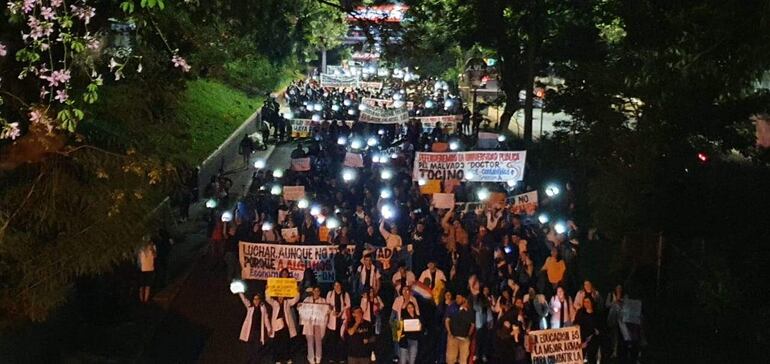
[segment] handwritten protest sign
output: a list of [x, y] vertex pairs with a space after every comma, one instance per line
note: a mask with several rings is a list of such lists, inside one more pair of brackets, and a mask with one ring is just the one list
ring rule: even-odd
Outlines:
[[348, 152], [345, 154], [344, 166], [355, 168], [363, 168], [364, 164], [363, 163], [363, 159], [361, 154]]
[[536, 213], [538, 206], [538, 191], [532, 191], [526, 193], [517, 195], [512, 197], [511, 204], [511, 212], [516, 214], [529, 215], [533, 215]]
[[301, 325], [322, 326], [326, 324], [328, 318], [329, 306], [328, 304], [310, 303], [301, 303], [298, 307]]
[[423, 186], [420, 186], [420, 190], [421, 194], [432, 194], [441, 192], [441, 181], [439, 180], [427, 180]]
[[285, 200], [290, 201], [296, 201], [301, 199], [305, 197], [305, 186], [283, 186], [283, 195]]
[[309, 171], [310, 169], [311, 164], [310, 162], [310, 158], [297, 158], [291, 160], [291, 170], [300, 172]]
[[297, 280], [294, 278], [268, 278], [267, 281], [266, 295], [270, 297], [286, 297], [290, 298], [297, 297], [299, 294], [297, 283]]
[[530, 337], [532, 345], [531, 358], [533, 364], [582, 364], [583, 360], [580, 330], [578, 326], [566, 327], [568, 328], [546, 330], [532, 331]]
[[413, 180], [423, 179], [428, 180], [446, 180], [451, 179], [487, 182], [504, 182], [512, 180], [517, 181], [523, 180], [526, 155], [526, 151], [476, 151], [472, 152], [429, 153], [416, 152], [413, 174]]
[[294, 279], [299, 280], [303, 278], [304, 271], [308, 268], [313, 269], [319, 282], [332, 282], [336, 279], [333, 267], [333, 259], [338, 250], [336, 246], [328, 245], [316, 245], [312, 246], [294, 245], [264, 244], [239, 242], [239, 258], [242, 279], [251, 279], [264, 280], [274, 277], [278, 277], [279, 272], [284, 268], [288, 269]]
[[432, 195], [433, 201], [433, 206], [440, 209], [449, 209], [453, 207], [455, 203], [455, 195], [451, 193], [435, 193]]

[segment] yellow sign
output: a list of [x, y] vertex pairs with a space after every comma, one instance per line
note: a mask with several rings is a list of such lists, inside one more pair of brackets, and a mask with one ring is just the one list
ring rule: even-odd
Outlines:
[[427, 180], [425, 184], [426, 185], [420, 186], [421, 195], [422, 194], [427, 194], [440, 193], [441, 191], [441, 181], [439, 180]]
[[268, 278], [267, 283], [266, 296], [273, 297], [282, 297], [293, 298], [298, 296], [299, 294], [297, 282], [294, 278]]

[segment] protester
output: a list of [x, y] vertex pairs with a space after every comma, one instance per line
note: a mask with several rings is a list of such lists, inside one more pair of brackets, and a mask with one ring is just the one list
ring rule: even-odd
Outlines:
[[[372, 348], [375, 338], [373, 326], [370, 322], [363, 319], [363, 312], [360, 307], [356, 307], [353, 311], [353, 321], [351, 327], [346, 330], [348, 354], [347, 355], [347, 364], [369, 364], [372, 352]], [[343, 359], [340, 363], [346, 363]]]
[[580, 327], [583, 355], [588, 364], [595, 364], [597, 361], [597, 355], [601, 341], [599, 326], [599, 319], [597, 314], [594, 309], [594, 300], [588, 296], [585, 296], [580, 309], [576, 312], [575, 319], [575, 324]]
[[247, 364], [262, 364], [262, 359], [266, 352], [266, 343], [272, 335], [272, 328], [270, 319], [265, 305], [260, 294], [254, 294], [252, 301], [248, 300], [243, 293], [238, 293], [246, 309], [246, 315], [241, 329], [240, 340], [246, 343], [247, 351]]
[[291, 299], [287, 299], [283, 297], [272, 298], [268, 296], [265, 301], [271, 306], [271, 325], [273, 332], [273, 360], [277, 363], [291, 362], [291, 352], [290, 339], [297, 335], [297, 323], [294, 316], [293, 306], [299, 301], [299, 296]]
[[[305, 335], [307, 343], [307, 359], [309, 363], [316, 364], [320, 364], [323, 352], [322, 348], [322, 344], [326, 329], [326, 324], [325, 322], [320, 325], [304, 325], [303, 330], [303, 335]], [[312, 289], [312, 295], [305, 298], [304, 303], [321, 304], [326, 304], [326, 300], [321, 295], [321, 288], [315, 285]]]
[[[420, 317], [417, 311], [417, 307], [414, 303], [410, 302], [400, 314], [403, 328], [403, 333], [401, 338], [399, 341], [399, 364], [416, 364], [419, 340], [422, 330], [422, 326], [420, 322]], [[416, 320], [418, 328], [414, 329], [407, 329], [406, 320], [412, 321]]]
[[328, 339], [327, 350], [329, 360], [332, 362], [344, 363], [346, 356], [346, 351], [342, 340], [350, 311], [351, 305], [351, 299], [349, 294], [344, 291], [342, 282], [338, 281], [334, 283], [334, 289], [328, 293], [326, 297], [326, 302], [331, 306], [327, 327], [329, 331], [327, 335]]
[[559, 286], [556, 290], [556, 295], [553, 296], [550, 301], [550, 313], [551, 319], [549, 328], [561, 328], [571, 326], [574, 319], [575, 311], [573, 303], [570, 297], [566, 295], [563, 287]]
[[475, 329], [475, 314], [466, 298], [466, 294], [458, 293], [455, 297], [455, 304], [449, 308], [445, 324], [448, 335], [447, 336], [446, 363], [450, 364], [457, 363], [464, 364], [468, 363], [470, 352], [470, 341]]
[[139, 250], [137, 254], [138, 264], [140, 273], [139, 282], [139, 299], [142, 304], [148, 304], [151, 293], [151, 288], [154, 282], [155, 276], [155, 260], [157, 256], [157, 251], [155, 243], [148, 238], [146, 238], [143, 246]]

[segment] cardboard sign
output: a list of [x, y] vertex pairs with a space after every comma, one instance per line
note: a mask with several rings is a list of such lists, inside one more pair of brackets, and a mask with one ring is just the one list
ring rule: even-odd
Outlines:
[[446, 180], [450, 179], [467, 180], [477, 182], [506, 182], [511, 180], [518, 181], [523, 180], [525, 167], [526, 151], [475, 151], [471, 152], [441, 153], [432, 153], [416, 152], [413, 173], [413, 180], [425, 179], [430, 180]]
[[293, 298], [298, 296], [299, 294], [297, 283], [297, 280], [294, 278], [268, 278], [267, 281], [266, 296], [273, 297], [282, 297]]
[[420, 187], [421, 194], [429, 194], [440, 193], [441, 191], [441, 181], [437, 180], [429, 180], [427, 181], [426, 181], [425, 185], [421, 186]]
[[344, 165], [345, 166], [355, 168], [362, 168], [364, 167], [362, 155], [357, 153], [355, 153], [347, 152], [345, 156]]
[[305, 326], [309, 325], [314, 326], [325, 326], [327, 322], [330, 307], [328, 304], [314, 303], [300, 303], [298, 306], [298, 310], [300, 318], [300, 323]]
[[517, 195], [512, 198], [511, 205], [511, 212], [516, 214], [525, 215], [534, 215], [538, 208], [538, 191], [532, 191], [526, 193]]
[[309, 246], [301, 245], [264, 244], [239, 242], [239, 261], [241, 269], [241, 275], [243, 279], [250, 279], [265, 280], [276, 277], [282, 269], [286, 268], [296, 281], [302, 280], [306, 268], [314, 269], [317, 281], [321, 283], [330, 283], [335, 281], [335, 272], [333, 266], [333, 258], [338, 252], [338, 247], [330, 245], [315, 245]]
[[434, 193], [432, 197], [433, 199], [433, 206], [440, 209], [449, 209], [453, 207], [455, 203], [455, 195], [451, 193]]
[[533, 364], [582, 364], [583, 360], [580, 331], [579, 326], [558, 329], [531, 331], [530, 336], [532, 346], [531, 357]]
[[421, 331], [421, 324], [419, 319], [406, 319], [402, 321], [404, 322], [403, 326], [403, 331], [406, 332], [417, 332]]
[[298, 158], [296, 159], [292, 159], [291, 162], [291, 170], [299, 172], [309, 171], [311, 166], [310, 159], [311, 158]]
[[305, 186], [283, 186], [283, 195], [285, 200], [290, 201], [296, 201], [301, 199], [305, 197]]
[[324, 242], [328, 242], [329, 240], [329, 229], [325, 226], [320, 226], [319, 229], [319, 241]]
[[290, 243], [295, 243], [299, 241], [299, 239], [298, 228], [294, 227], [296, 228], [285, 228], [281, 230], [281, 234], [285, 242]]

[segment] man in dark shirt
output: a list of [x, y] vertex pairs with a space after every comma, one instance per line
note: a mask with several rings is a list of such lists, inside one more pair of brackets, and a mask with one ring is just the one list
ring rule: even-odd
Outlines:
[[468, 301], [463, 293], [456, 294], [456, 303], [460, 308], [456, 311], [450, 313], [445, 321], [445, 325], [448, 333], [446, 357], [447, 363], [454, 363], [467, 364], [470, 351], [470, 341], [475, 328], [475, 311], [471, 309]]
[[363, 319], [363, 312], [360, 307], [356, 307], [353, 311], [354, 322], [352, 327], [347, 329], [348, 359], [348, 364], [369, 364], [372, 352], [372, 344], [375, 342], [374, 329], [371, 323]]

